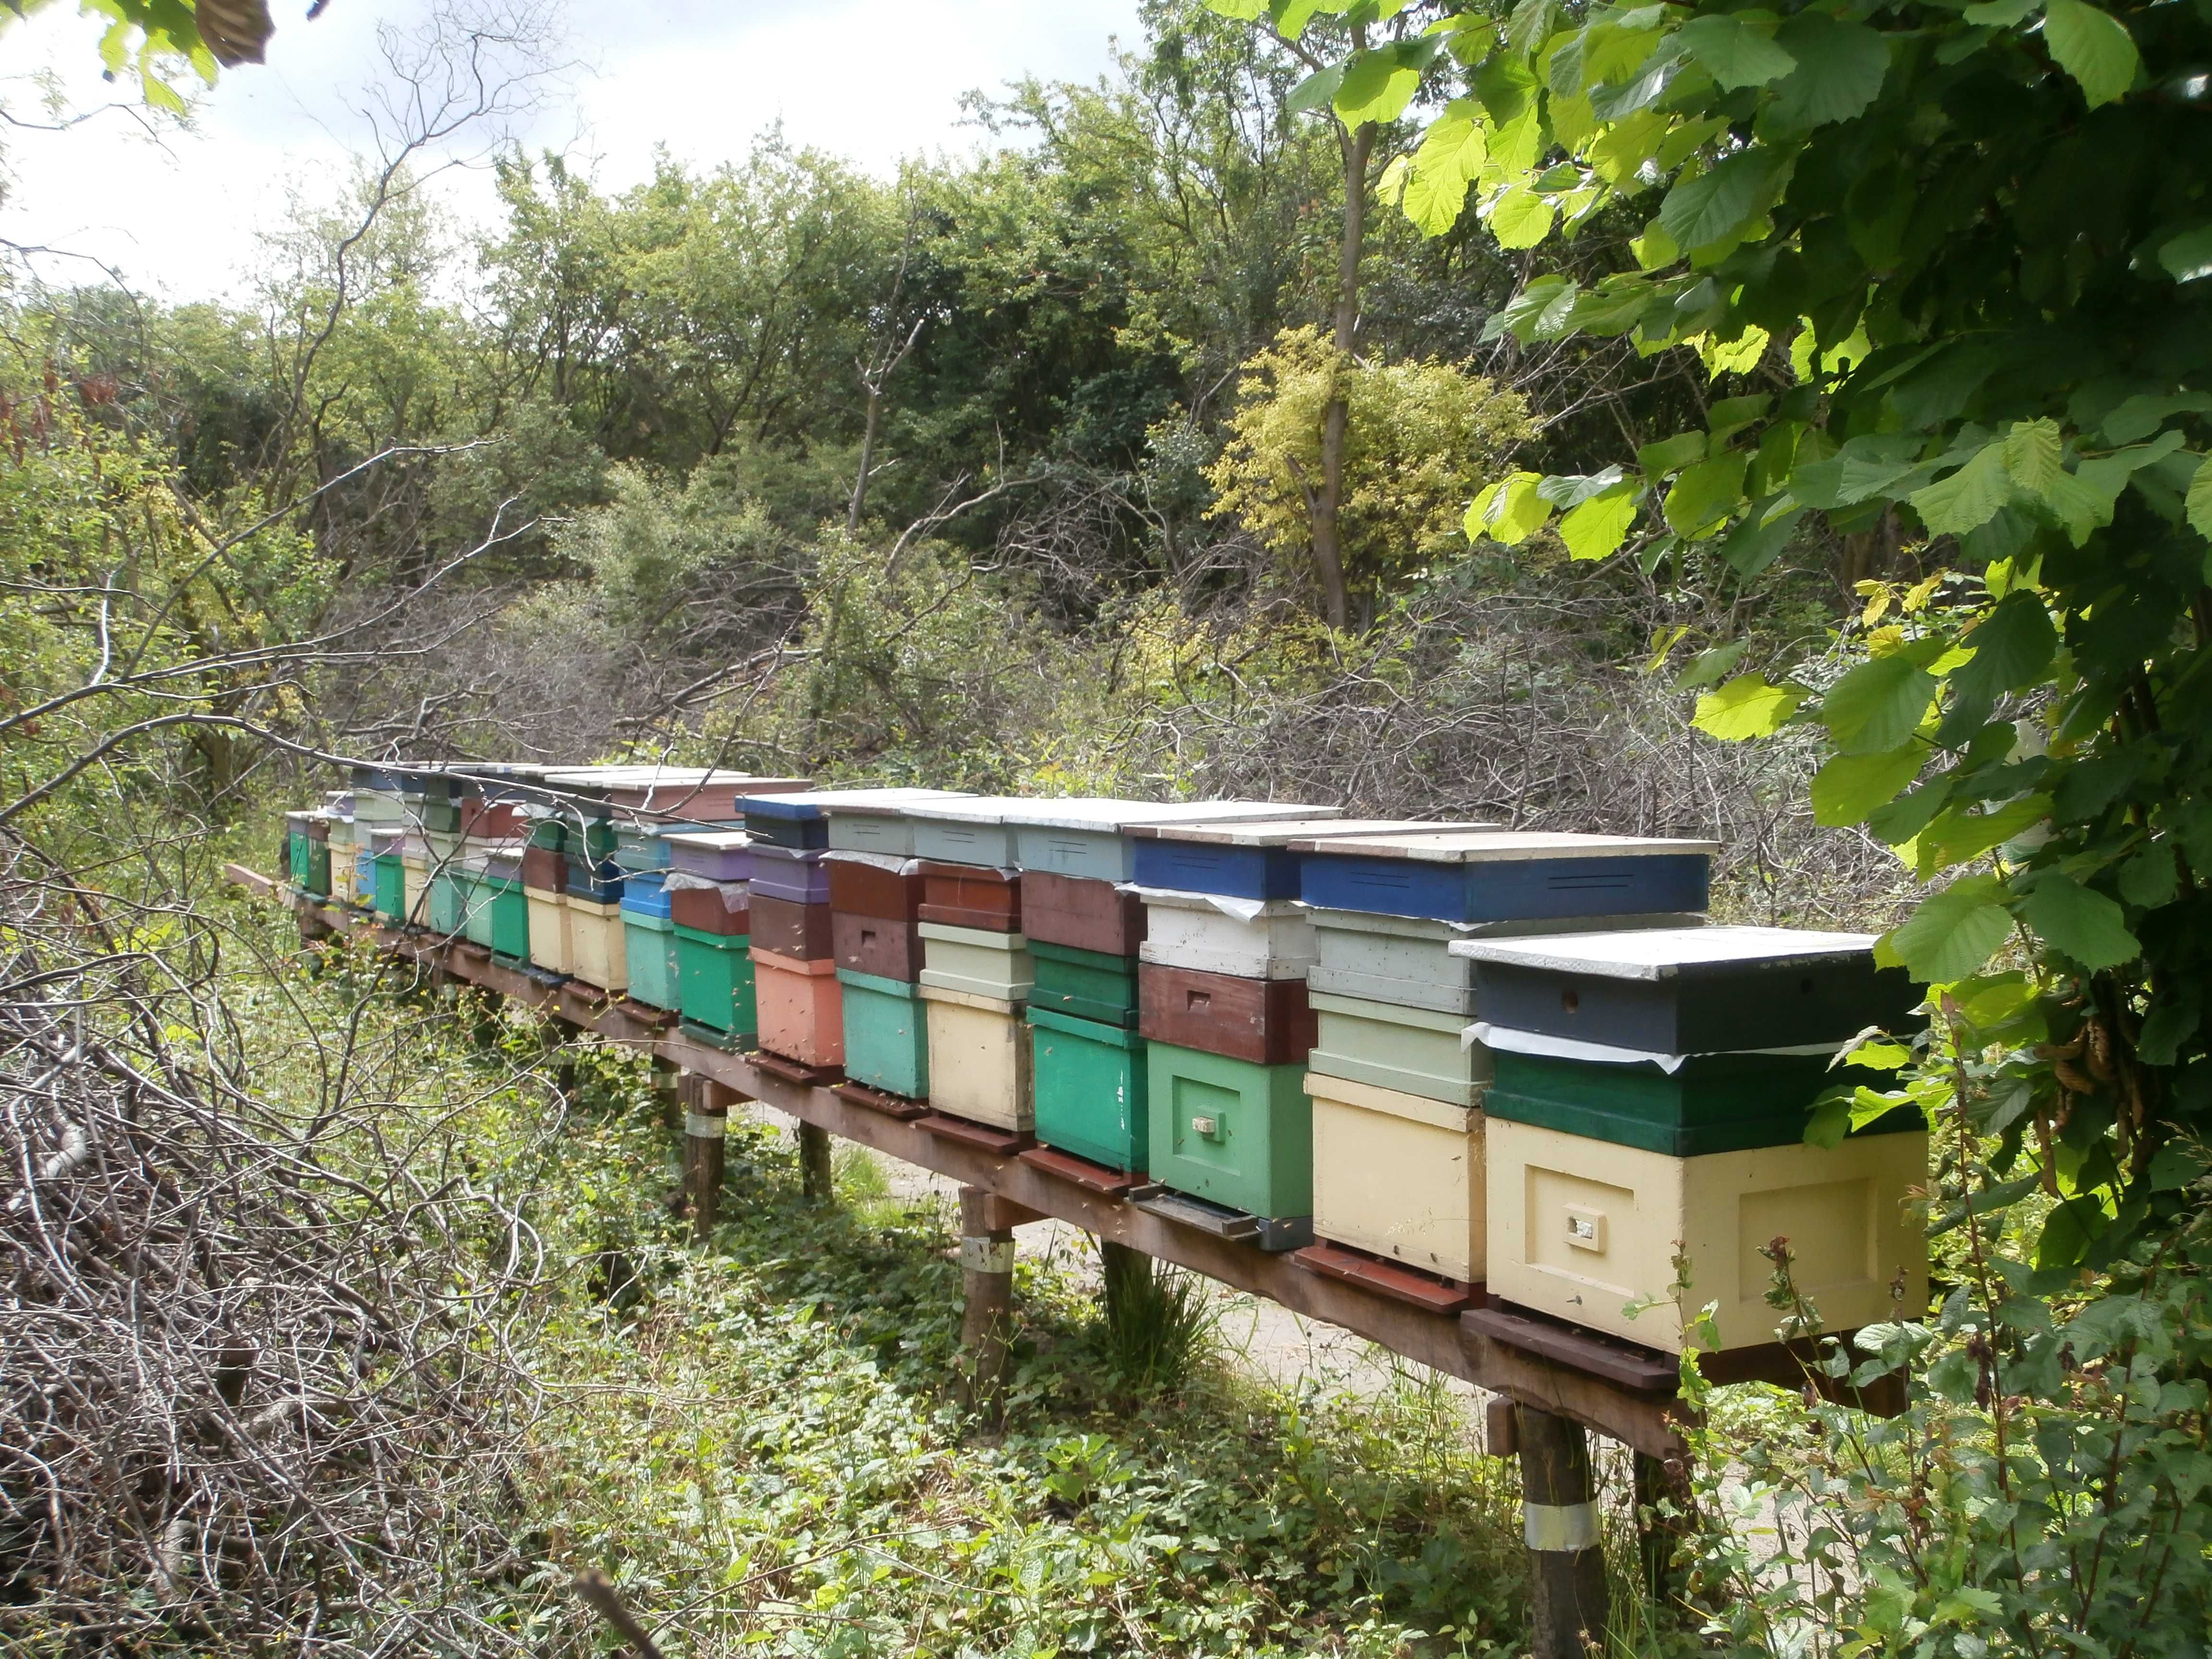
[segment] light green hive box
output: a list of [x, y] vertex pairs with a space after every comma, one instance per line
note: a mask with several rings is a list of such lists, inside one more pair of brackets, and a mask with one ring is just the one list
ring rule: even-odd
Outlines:
[[1153, 1041], [1147, 1047], [1150, 1175], [1169, 1188], [1264, 1218], [1310, 1217], [1312, 1210], [1312, 1124], [1310, 1103], [1304, 1090], [1304, 1064], [1264, 1066]]
[[1309, 1000], [1316, 1015], [1319, 1038], [1307, 1061], [1312, 1070], [1468, 1108], [1479, 1103], [1491, 1073], [1489, 1050], [1480, 1044], [1462, 1045], [1463, 1018], [1456, 1014], [1310, 991]]
[[749, 935], [720, 936], [678, 925], [673, 928], [678, 943], [680, 1012], [684, 1018], [748, 1044], [757, 1038], [755, 969], [750, 957]]
[[633, 1000], [661, 1009], [680, 1009], [681, 965], [678, 945], [672, 920], [623, 907], [622, 915], [624, 931], [629, 983], [626, 994]]

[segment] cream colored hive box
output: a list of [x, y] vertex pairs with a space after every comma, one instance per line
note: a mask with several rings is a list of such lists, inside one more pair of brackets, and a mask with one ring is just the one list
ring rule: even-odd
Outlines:
[[[1815, 1305], [1826, 1330], [1838, 1331], [1924, 1310], [1927, 1295], [1926, 1247], [1921, 1227], [1904, 1212], [1910, 1191], [1928, 1182], [1925, 1132], [1858, 1136], [1832, 1150], [1796, 1143], [1682, 1158], [1493, 1117], [1487, 1121], [1487, 1286], [1492, 1296], [1663, 1351], [1681, 1346], [1685, 1316], [1669, 1295], [1678, 1248], [1688, 1257], [1689, 1289], [1680, 1305], [1692, 1316], [1710, 1301], [1723, 1348], [1771, 1343], [1784, 1316], [1765, 1302], [1774, 1268], [1759, 1251], [1778, 1236], [1789, 1239], [1798, 1289]], [[1893, 1304], [1890, 1285], [1903, 1274], [1904, 1304]], [[1628, 1303], [1652, 1303], [1633, 1319], [1623, 1311]]]
[[1354, 1080], [1309, 1072], [1304, 1086], [1312, 1100], [1314, 1233], [1318, 1237], [1352, 1246], [1418, 1269], [1462, 1282], [1480, 1281], [1485, 1274], [1486, 1230], [1485, 1120], [1481, 1112]]
[[917, 988], [926, 1005], [930, 1079], [929, 1104], [939, 1112], [1012, 1132], [1029, 1133], [1034, 1119], [1030, 1042], [1019, 1005], [926, 984]]

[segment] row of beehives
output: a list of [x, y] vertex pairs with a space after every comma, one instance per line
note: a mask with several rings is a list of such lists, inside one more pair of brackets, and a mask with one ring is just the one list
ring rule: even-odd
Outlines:
[[1708, 1301], [1729, 1346], [1771, 1339], [1772, 1241], [1787, 1238], [1796, 1285], [1834, 1329], [1919, 1309], [1925, 1259], [1907, 1196], [1925, 1182], [1925, 1126], [1898, 1113], [1826, 1149], [1803, 1140], [1814, 1098], [1867, 1078], [1833, 1060], [1866, 1027], [1906, 1024], [1917, 998], [1860, 936], [1705, 925], [1710, 843], [1510, 831], [1480, 824], [1356, 821], [1311, 805], [991, 798], [923, 789], [810, 791], [802, 781], [618, 767], [489, 776], [419, 771], [358, 776], [349, 813], [295, 814], [294, 875], [306, 885], [675, 1014], [702, 1040], [781, 1055], [889, 1111], [929, 1110], [995, 1133], [1010, 1151], [1034, 1138], [1062, 1167], [1189, 1224], [1273, 1250], [1318, 1246], [1339, 1272], [1364, 1260], [1663, 1348]]

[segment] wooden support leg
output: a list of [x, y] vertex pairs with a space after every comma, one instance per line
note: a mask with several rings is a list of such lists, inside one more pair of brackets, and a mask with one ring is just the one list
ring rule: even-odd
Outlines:
[[992, 1224], [1004, 1219], [988, 1190], [963, 1187], [960, 1195], [962, 1219], [961, 1257], [965, 1300], [961, 1340], [968, 1360], [963, 1402], [995, 1425], [1002, 1412], [1011, 1330], [1014, 1247], [1012, 1226]]
[[672, 1128], [682, 1127], [684, 1109], [684, 1073], [675, 1062], [656, 1054], [651, 1057], [651, 1085], [655, 1109], [662, 1121]]
[[[1682, 1575], [1674, 1559], [1683, 1536], [1682, 1515], [1685, 1494], [1682, 1484], [1666, 1462], [1638, 1450], [1633, 1454], [1633, 1473], [1638, 1534], [1638, 1553], [1646, 1590], [1656, 1603], [1672, 1603], [1682, 1591]], [[1662, 1503], [1672, 1503], [1675, 1512], [1668, 1516], [1658, 1513]]]
[[1522, 1404], [1517, 1408], [1517, 1434], [1524, 1491], [1524, 1535], [1528, 1553], [1533, 1659], [1583, 1659], [1589, 1644], [1602, 1648], [1609, 1620], [1607, 1589], [1600, 1541], [1593, 1474], [1586, 1431], [1577, 1422]]
[[556, 1086], [563, 1097], [573, 1103], [579, 1090], [579, 1069], [571, 1047], [582, 1034], [582, 1027], [556, 1016], [549, 1016], [545, 1022], [545, 1039], [548, 1045], [561, 1048], [562, 1053], [556, 1075]]
[[828, 1203], [835, 1200], [831, 1137], [826, 1130], [803, 1120], [797, 1127], [805, 1196], [810, 1202]]
[[717, 1219], [725, 1170], [725, 1147], [728, 1108], [734, 1092], [705, 1077], [694, 1075], [684, 1081], [684, 1196], [691, 1218], [694, 1242], [703, 1243], [708, 1239]]

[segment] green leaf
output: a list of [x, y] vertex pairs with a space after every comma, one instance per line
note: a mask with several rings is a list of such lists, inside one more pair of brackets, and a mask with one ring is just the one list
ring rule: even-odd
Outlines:
[[1806, 132], [1821, 125], [1857, 118], [1879, 98], [1890, 62], [1889, 41], [1881, 33], [1861, 23], [1839, 21], [1821, 11], [1806, 9], [1790, 18], [1777, 33], [1777, 43], [1798, 60], [1799, 68], [1776, 86], [1759, 124], [1788, 132]]
[[2027, 422], [2015, 422], [2003, 441], [2002, 450], [2005, 469], [2014, 484], [2022, 491], [2039, 497], [2045, 495], [2063, 471], [2063, 437], [2057, 422], [2046, 417]]
[[1492, 207], [1487, 222], [1500, 247], [1515, 250], [1537, 246], [1550, 232], [1555, 214], [1552, 203], [1525, 185], [1517, 184], [1509, 188]]
[[1735, 512], [1741, 500], [1741, 485], [1749, 455], [1741, 451], [1723, 453], [1682, 471], [1665, 498], [1663, 510], [1668, 526], [1679, 534], [1690, 538], [1719, 525]]
[[1655, 477], [1669, 473], [1702, 459], [1706, 453], [1707, 439], [1704, 432], [1692, 431], [1638, 448], [1637, 457], [1639, 466], [1646, 474]]
[[2013, 486], [2006, 468], [2005, 445], [2001, 441], [1989, 444], [1948, 477], [1914, 492], [1908, 498], [1931, 536], [1963, 535], [1990, 521], [2011, 497]]
[[1471, 539], [1486, 538], [1514, 546], [1527, 539], [1549, 519], [1553, 507], [1538, 495], [1539, 475], [1522, 471], [1489, 486], [1478, 495], [1468, 510], [1463, 526]]
[[1413, 158], [1411, 175], [1401, 202], [1403, 211], [1427, 236], [1439, 235], [1449, 230], [1461, 216], [1468, 184], [1479, 173], [1487, 153], [1486, 140], [1472, 100], [1455, 100], [1428, 129]]
[[1205, 0], [1206, 9], [1221, 16], [1241, 21], [1255, 21], [1269, 12], [1267, 0]]
[[2159, 263], [2179, 283], [2188, 283], [2212, 275], [2212, 223], [2168, 239], [2159, 249]]
[[1912, 734], [1924, 717], [1936, 690], [1936, 680], [1911, 653], [1901, 652], [1863, 664], [1847, 673], [1826, 693], [1817, 717], [1828, 729], [1838, 750], [1846, 754], [1882, 753], [1895, 750]]
[[1638, 515], [1637, 490], [1632, 484], [1623, 484], [1581, 503], [1566, 513], [1559, 523], [1559, 534], [1575, 560], [1595, 560], [1607, 557], [1620, 548]]
[[[1768, 84], [1796, 69], [1797, 60], [1771, 39], [1773, 20], [1770, 15], [1753, 13], [1712, 13], [1695, 17], [1679, 30], [1680, 42], [1723, 88], [1731, 90]], [[1762, 18], [1767, 27], [1762, 30], [1751, 19]]]
[[1284, 106], [1286, 112], [1296, 114], [1316, 110], [1332, 102], [1345, 77], [1345, 66], [1335, 64], [1313, 72], [1299, 82], [1286, 97]]
[[1953, 679], [1960, 694], [1991, 701], [2002, 692], [2022, 689], [2039, 678], [2050, 663], [2057, 644], [2057, 634], [2041, 597], [2024, 589], [2007, 595], [1961, 641], [1975, 651], [1972, 659], [1956, 671]]
[[2124, 911], [2117, 902], [2080, 884], [2061, 872], [2048, 869], [2038, 874], [2033, 886], [2014, 902], [2022, 920], [2045, 941], [2088, 970], [2113, 966], [2133, 960], [2141, 954], [2141, 945], [2126, 927]]
[[1984, 0], [1984, 3], [1969, 4], [1962, 13], [1966, 21], [1978, 27], [2002, 28], [2013, 27], [2024, 21], [2040, 7], [2041, 0]]
[[1357, 53], [1347, 63], [1332, 102], [1337, 116], [1352, 127], [1395, 120], [1406, 108], [1420, 85], [1421, 68], [1407, 61], [1407, 55], [1393, 46]]
[[2185, 511], [2189, 524], [2207, 539], [2212, 539], [2212, 457], [2209, 457], [2198, 465], [2185, 497]]
[[2011, 931], [2010, 919], [1998, 899], [2003, 889], [1996, 875], [1982, 874], [1962, 879], [1923, 900], [1911, 918], [1884, 938], [1889, 954], [1904, 965], [1915, 980], [1931, 984], [1948, 984], [1975, 973], [2005, 941]]
[[2050, 817], [2051, 802], [2047, 795], [2033, 794], [2017, 799], [1992, 811], [1978, 814], [1954, 808], [1940, 814], [1915, 840], [1917, 871], [1924, 879], [1941, 869], [1966, 863], [2044, 823]]
[[2116, 100], [2129, 89], [2141, 68], [2140, 54], [2128, 30], [2117, 18], [2081, 0], [2048, 0], [2043, 36], [2055, 62], [2079, 83], [2091, 109]]
[[1762, 147], [1732, 154], [1696, 177], [1676, 182], [1662, 204], [1659, 217], [1662, 226], [1680, 247], [1693, 251], [1723, 241], [1742, 230], [1770, 205], [1785, 166], [1783, 156]]
[[1899, 748], [1885, 753], [1832, 756], [1822, 766], [1812, 781], [1810, 793], [1816, 823], [1831, 828], [1853, 824], [1894, 799], [1917, 778], [1929, 751], [1924, 744], [1911, 739]]
[[1790, 685], [1770, 685], [1759, 673], [1741, 675], [1698, 699], [1692, 721], [1694, 727], [1721, 741], [1738, 741], [1772, 735], [1804, 701], [1805, 693]]
[[1805, 514], [1802, 507], [1792, 507], [1771, 519], [1763, 519], [1758, 514], [1750, 515], [1718, 544], [1719, 556], [1739, 576], [1747, 581], [1771, 564], [1785, 549]]

